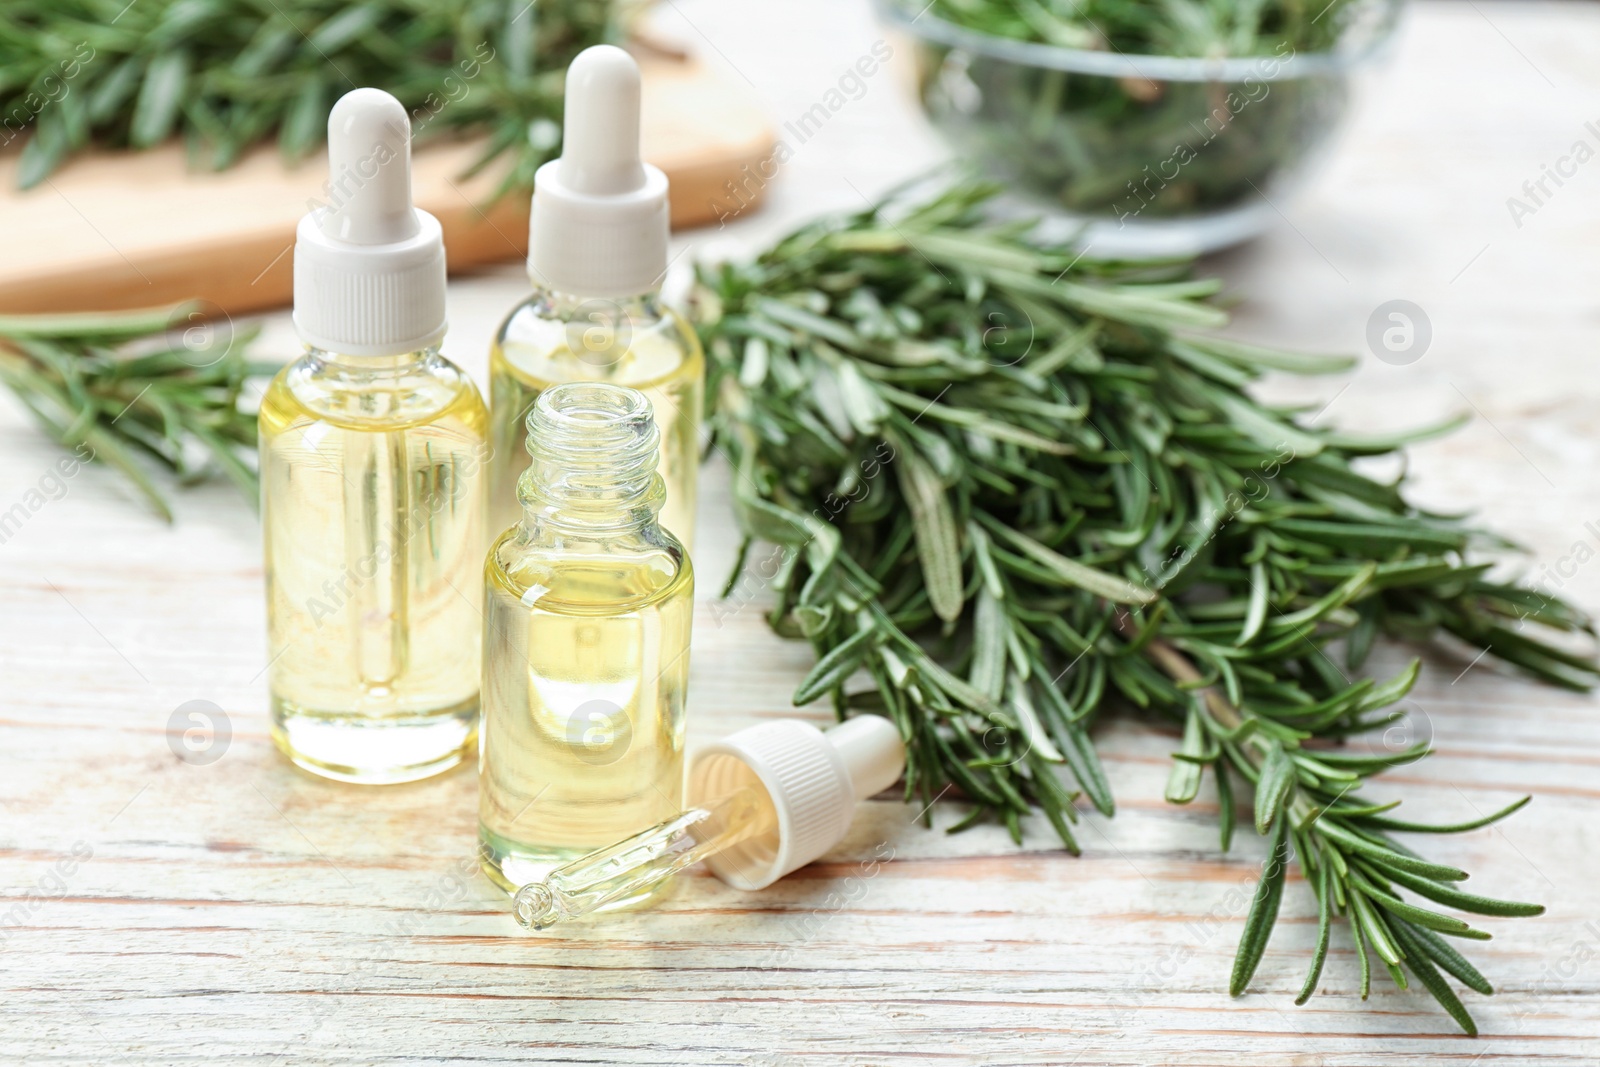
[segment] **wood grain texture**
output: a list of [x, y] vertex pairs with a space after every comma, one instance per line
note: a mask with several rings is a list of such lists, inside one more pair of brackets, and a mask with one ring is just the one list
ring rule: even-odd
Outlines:
[[[0, 1062], [34, 1064], [755, 1064], [759, 1065], [1040, 1064], [1266, 1067], [1588, 1066], [1600, 1061], [1600, 701], [1535, 686], [1451, 655], [1432, 655], [1410, 705], [1438, 755], [1384, 777], [1372, 791], [1420, 818], [1467, 818], [1529, 791], [1536, 801], [1502, 827], [1426, 842], [1432, 855], [1475, 872], [1469, 889], [1548, 905], [1539, 919], [1483, 921], [1496, 940], [1469, 949], [1501, 993], [1467, 1000], [1485, 1036], [1465, 1039], [1428, 999], [1379, 983], [1362, 1006], [1349, 942], [1337, 939], [1317, 998], [1293, 1007], [1316, 926], [1311, 893], [1292, 877], [1278, 930], [1247, 996], [1226, 996], [1227, 972], [1263, 847], [1247, 833], [1227, 856], [1216, 851], [1214, 793], [1176, 810], [1160, 796], [1174, 738], [1128, 717], [1096, 731], [1121, 810], [1113, 821], [1085, 814], [1078, 860], [1056, 851], [1039, 825], [1019, 850], [992, 826], [953, 836], [915, 826], [915, 811], [884, 797], [865, 805], [850, 836], [823, 861], [756, 895], [692, 873], [657, 910], [535, 937], [521, 933], [471, 866], [475, 789], [471, 772], [371, 791], [315, 780], [288, 767], [267, 741], [259, 544], [254, 517], [225, 485], [183, 493], [177, 526], [162, 527], [103, 470], [82, 470], [0, 547]], [[1261, 242], [1213, 263], [1241, 296], [1239, 336], [1321, 349], [1361, 350], [1367, 316], [1386, 299], [1409, 298], [1427, 309], [1436, 337], [1422, 360], [1400, 368], [1368, 358], [1348, 381], [1273, 384], [1275, 393], [1333, 404], [1324, 417], [1361, 429], [1393, 428], [1463, 408], [1479, 415], [1463, 433], [1415, 451], [1416, 494], [1431, 505], [1470, 508], [1530, 547], [1529, 573], [1600, 609], [1599, 317], [1600, 162], [1590, 163], [1517, 228], [1504, 202], [1600, 119], [1600, 8], [1480, 1], [1416, 5], [1392, 64], [1368, 91], [1336, 156]], [[783, 714], [810, 653], [766, 631], [758, 586], [746, 604], [710, 600], [731, 554], [726, 468], [714, 457], [701, 509], [691, 734], [700, 739]], [[784, 116], [801, 112], [877, 35], [856, 2], [769, 0], [760, 20], [732, 0], [678, 0], [668, 12], [691, 43], [699, 26]], [[877, 86], [794, 160], [772, 191], [776, 214], [728, 230], [748, 237], [826, 206], [849, 206], [936, 151], [889, 86]], [[481, 376], [487, 337], [523, 284], [511, 269], [452, 284], [448, 350]], [[0, 405], [0, 513], [26, 498], [58, 456], [7, 398]], [[191, 698], [224, 707], [234, 736], [218, 763], [189, 767], [168, 749], [168, 717]], [[289, 355], [293, 341], [280, 314], [269, 321], [262, 349]], [[1407, 652], [1389, 649], [1375, 667], [1392, 670]]]
[[[193, 171], [180, 144], [173, 143], [144, 152], [98, 152], [78, 158], [33, 190], [16, 190], [17, 151], [0, 156], [0, 231], [8, 234], [9, 252], [0, 263], [0, 313], [150, 307], [198, 297], [230, 314], [280, 306], [291, 300], [293, 233], [309, 202], [326, 202], [327, 156], [320, 151], [297, 167], [286, 169], [274, 145], [249, 152], [237, 166], [218, 173]], [[749, 185], [735, 202], [726, 189], [733, 182], [746, 187], [742, 171], [770, 153], [774, 135], [760, 110], [736, 81], [720, 78], [693, 61], [648, 56], [644, 64], [642, 131], [645, 158], [664, 170], [671, 184], [671, 216], [675, 228], [704, 225], [761, 200], [762, 186]], [[441, 221], [452, 273], [526, 255], [529, 200], [525, 195], [493, 198], [506, 169], [498, 164], [470, 178], [463, 176], [483, 152], [483, 139], [426, 144], [413, 157], [414, 198]]]

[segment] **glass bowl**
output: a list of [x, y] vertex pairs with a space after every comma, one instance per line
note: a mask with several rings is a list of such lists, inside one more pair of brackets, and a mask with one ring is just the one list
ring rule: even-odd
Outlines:
[[914, 60], [917, 96], [928, 118], [959, 154], [1006, 185], [1005, 211], [1041, 217], [1056, 237], [1071, 233], [1080, 246], [1111, 257], [1202, 254], [1236, 244], [1259, 234], [1327, 143], [1348, 106], [1352, 74], [1391, 38], [1401, 0], [1370, 0], [1342, 5], [1335, 47], [1325, 52], [1296, 53], [1287, 43], [1274, 55], [1211, 59], [1081, 50], [990, 35], [943, 20], [925, 0], [875, 0], [882, 19], [909, 41]]

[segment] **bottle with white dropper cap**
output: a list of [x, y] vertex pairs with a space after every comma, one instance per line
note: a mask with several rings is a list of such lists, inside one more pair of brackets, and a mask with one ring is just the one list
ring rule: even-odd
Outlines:
[[666, 821], [566, 865], [516, 892], [512, 908], [519, 923], [535, 930], [605, 909], [612, 902], [649, 892], [683, 869], [702, 861], [724, 882], [743, 891], [759, 890], [824, 855], [847, 835], [857, 804], [886, 789], [902, 776], [906, 752], [897, 728], [886, 718], [864, 713], [823, 731], [800, 720], [778, 720], [750, 727], [700, 749], [692, 761], [687, 792], [689, 808]]
[[649, 397], [662, 442], [660, 471], [668, 492], [660, 523], [686, 545], [692, 543], [704, 375], [703, 357], [694, 331], [659, 299], [666, 272], [669, 217], [667, 178], [640, 157], [641, 82], [638, 64], [621, 48], [600, 44], [576, 56], [567, 73], [563, 154], [538, 169], [532, 201], [528, 271], [534, 290], [501, 324], [491, 352], [492, 469], [491, 528], [497, 532], [519, 520], [516, 481], [529, 462], [522, 445], [527, 417], [538, 394], [552, 385], [575, 381], [598, 381], [634, 387]]
[[294, 323], [307, 352], [276, 375], [260, 406], [260, 465], [269, 633], [268, 671], [274, 741], [295, 764], [326, 777], [364, 783], [400, 782], [434, 774], [458, 763], [474, 744], [478, 710], [481, 573], [485, 514], [487, 412], [470, 378], [439, 354], [445, 327], [445, 254], [438, 221], [411, 204], [410, 119], [400, 101], [378, 89], [362, 88], [341, 97], [329, 114], [329, 179], [298, 228], [294, 262]]

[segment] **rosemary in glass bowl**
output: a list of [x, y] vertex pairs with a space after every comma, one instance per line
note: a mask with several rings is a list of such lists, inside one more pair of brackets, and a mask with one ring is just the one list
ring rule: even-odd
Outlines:
[[1084, 230], [1080, 241], [1100, 255], [1193, 255], [1232, 245], [1260, 233], [1274, 212], [1273, 203], [1313, 164], [1347, 108], [1352, 73], [1388, 39], [1398, 12], [1398, 0], [1335, 0], [1313, 5], [1292, 0], [1131, 2], [1127, 0], [939, 0], [926, 8], [919, 0], [877, 0], [883, 19], [910, 40], [919, 102], [934, 125], [958, 151], [1004, 182], [1024, 213], [1046, 212]]

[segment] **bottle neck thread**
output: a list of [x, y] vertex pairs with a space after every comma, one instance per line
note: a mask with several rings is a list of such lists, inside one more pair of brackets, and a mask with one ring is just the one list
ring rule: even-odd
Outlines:
[[526, 526], [549, 526], [557, 530], [591, 533], [637, 529], [655, 522], [666, 493], [658, 471], [659, 437], [648, 398], [634, 389], [606, 383], [572, 381], [541, 391], [526, 420], [529, 465], [518, 482], [518, 496], [524, 508]]

